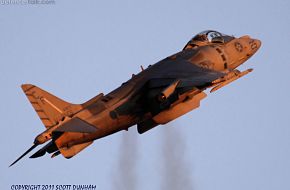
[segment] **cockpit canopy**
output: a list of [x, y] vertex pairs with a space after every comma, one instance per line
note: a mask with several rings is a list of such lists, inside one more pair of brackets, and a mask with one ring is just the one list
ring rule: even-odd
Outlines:
[[208, 30], [201, 32], [194, 36], [187, 44], [184, 49], [185, 49], [190, 46], [193, 47], [203, 45], [210, 43], [226, 43], [234, 39], [236, 39], [232, 36], [226, 35], [221, 33], [217, 31], [211, 30]]

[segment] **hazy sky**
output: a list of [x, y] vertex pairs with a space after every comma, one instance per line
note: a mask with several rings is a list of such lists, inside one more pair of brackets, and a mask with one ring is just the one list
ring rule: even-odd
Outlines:
[[[174, 188], [167, 184], [173, 181], [191, 187], [196, 190], [257, 190], [290, 189], [290, 103], [289, 76], [290, 64], [290, 0], [261, 1], [245, 0], [244, 1], [216, 0], [203, 1], [183, 0], [170, 1], [162, 0], [130, 1], [126, 0], [120, 1], [73, 1], [55, 0], [55, 5], [3, 5], [5, 0], [0, 0], [0, 33], [1, 135], [0, 189], [5, 190], [16, 184], [95, 184], [99, 190], [122, 189], [123, 182], [140, 190]], [[38, 159], [25, 158], [12, 168], [7, 167], [31, 145], [35, 136], [45, 129], [20, 88], [22, 83], [32, 83], [70, 102], [79, 103], [86, 101], [101, 92], [108, 93], [140, 70], [140, 64], [145, 67], [181, 50], [190, 38], [197, 33], [207, 29], [214, 29], [238, 37], [247, 34], [262, 41], [262, 46], [258, 53], [243, 65], [241, 69], [254, 68], [254, 72], [209, 96], [202, 101], [200, 108], [178, 119], [166, 126], [161, 126], [142, 135], [137, 134], [136, 127], [130, 128], [129, 132], [122, 132], [99, 140], [69, 161], [61, 156], [52, 159], [47, 155]], [[120, 163], [128, 165], [128, 172]]]

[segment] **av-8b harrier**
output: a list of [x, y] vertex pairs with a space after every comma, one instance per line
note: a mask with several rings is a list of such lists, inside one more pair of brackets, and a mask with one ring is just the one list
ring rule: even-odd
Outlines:
[[21, 87], [46, 128], [46, 130], [37, 136], [34, 141], [34, 145], [15, 161], [10, 166], [14, 164], [39, 144], [48, 143], [29, 158], [34, 158], [42, 156], [48, 153], [54, 157], [61, 154], [66, 158], [71, 158], [98, 139], [129, 128], [137, 124], [137, 130], [141, 134], [159, 125], [165, 124], [185, 114], [190, 111], [199, 107], [200, 101], [206, 97], [205, 90], [211, 88], [210, 92], [213, 92], [243, 76], [252, 71], [252, 68], [241, 72], [236, 69], [253, 55], [261, 47], [261, 42], [246, 35], [238, 38], [220, 33], [220, 32], [209, 30], [200, 33], [193, 37], [181, 51], [164, 59], [135, 75], [130, 79], [118, 88], [106, 95], [102, 93], [82, 104], [73, 104], [66, 102], [55, 96], [31, 84], [25, 84]]

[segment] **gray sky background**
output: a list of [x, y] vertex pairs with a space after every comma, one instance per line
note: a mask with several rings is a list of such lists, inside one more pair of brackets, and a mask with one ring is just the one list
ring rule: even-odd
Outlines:
[[[159, 189], [166, 186], [164, 178], [165, 164], [169, 165], [174, 164], [164, 157], [181, 158], [187, 167], [176, 167], [175, 179], [180, 175], [186, 175], [195, 190], [254, 190], [258, 189], [269, 190], [277, 189], [282, 190], [290, 190], [290, 125], [289, 76], [290, 64], [290, 0], [256, 1], [248, 0], [240, 1], [220, 0], [198, 1], [180, 0], [176, 1], [154, 0], [138, 1], [134, 0], [112, 1], [68, 1], [56, 0], [55, 5], [0, 5], [0, 77], [1, 91], [0, 95], [1, 137], [0, 189], [6, 190], [15, 184], [95, 184], [100, 190], [117, 189], [115, 181], [126, 180], [126, 171], [120, 171], [120, 157], [125, 158], [121, 151], [138, 151], [132, 156], [135, 171], [129, 180], [136, 181], [135, 186], [139, 189]], [[130, 128], [129, 132], [122, 132], [99, 140], [69, 161], [61, 156], [52, 159], [47, 155], [38, 159], [25, 158], [13, 167], [7, 168], [13, 161], [32, 145], [35, 136], [45, 129], [20, 88], [22, 83], [32, 83], [70, 102], [81, 103], [101, 92], [108, 93], [131, 77], [131, 73], [138, 73], [141, 65], [145, 67], [181, 50], [190, 38], [197, 33], [207, 29], [215, 29], [227, 34], [234, 35], [238, 37], [246, 34], [262, 40], [263, 44], [259, 52], [243, 65], [241, 69], [254, 68], [254, 72], [209, 96], [201, 102], [201, 107], [169, 124], [152, 130], [142, 135], [137, 135], [136, 127]], [[173, 139], [167, 145], [180, 144], [178, 154], [165, 154], [164, 134], [171, 131], [179, 134], [168, 136]], [[132, 142], [137, 144], [130, 150], [130, 146], [122, 147], [125, 136], [137, 136]]]

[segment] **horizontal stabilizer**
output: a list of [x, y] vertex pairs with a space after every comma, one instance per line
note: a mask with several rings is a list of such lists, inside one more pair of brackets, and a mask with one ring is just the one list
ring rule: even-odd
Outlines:
[[40, 157], [44, 155], [45, 155], [46, 152], [51, 153], [57, 151], [57, 148], [54, 142], [52, 141], [50, 142], [40, 149], [35, 153], [29, 157], [31, 158], [35, 158]]
[[97, 128], [94, 126], [84, 121], [77, 117], [75, 117], [73, 118], [59, 127], [55, 130], [52, 132], [70, 132], [87, 133], [93, 133], [97, 131]]

